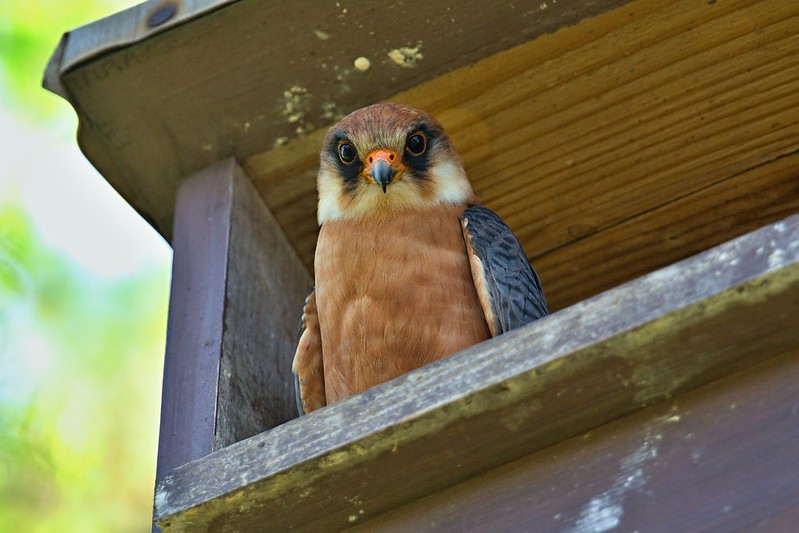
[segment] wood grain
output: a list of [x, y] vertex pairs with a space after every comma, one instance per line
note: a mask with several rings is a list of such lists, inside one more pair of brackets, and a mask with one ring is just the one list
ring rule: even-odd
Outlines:
[[[552, 309], [558, 309], [799, 210], [797, 157], [799, 142], [799, 4], [783, 2], [663, 2], [641, 0], [497, 54], [390, 98], [420, 106], [440, 118], [462, 154], [477, 194], [513, 228], [540, 273]], [[252, 157], [244, 164], [306, 264], [310, 266], [317, 232], [310, 214], [315, 206], [314, 178], [319, 137], [314, 135], [282, 148]], [[588, 249], [615, 255], [610, 264], [591, 254]], [[720, 208], [725, 213], [723, 224], [716, 220]]]
[[243, 172], [234, 160], [228, 160], [188, 177], [180, 187], [176, 216], [173, 270], [162, 402], [161, 428], [157, 477], [172, 469], [232, 443], [280, 424], [296, 415], [290, 368], [296, 341], [296, 309], [300, 306], [311, 284], [311, 279]]
[[743, 231], [752, 231], [765, 224], [796, 212], [799, 207], [799, 153], [794, 153], [742, 172], [722, 182], [712, 185], [599, 232], [576, 239], [571, 245], [555, 249], [536, 259], [535, 264], [539, 270], [549, 300], [559, 308], [615, 286], [626, 278], [643, 275], [657, 267], [680, 260], [687, 254], [700, 252], [716, 244], [720, 238]]
[[355, 527], [352, 531], [531, 531], [572, 531], [582, 533], [611, 530], [661, 532], [686, 531], [789, 531], [795, 528], [799, 514], [799, 479], [791, 465], [799, 464], [799, 353], [794, 351], [661, 404], [627, 416], [602, 427], [503, 466]]
[[156, 492], [155, 520], [165, 531], [215, 531], [224, 526], [241, 530], [301, 528], [314, 531], [341, 529], [388, 511], [530, 453], [562, 441], [648, 405], [685, 392], [775, 356], [799, 350], [795, 319], [799, 314], [799, 216], [794, 216], [580, 303], [527, 326], [488, 341], [351, 398], [275, 428], [176, 469], [161, 479]]
[[291, 365], [297, 341], [298, 312], [312, 284], [311, 278], [249, 180], [238, 165], [228, 162], [235, 167], [230, 186], [232, 191], [229, 244], [225, 293], [224, 327], [215, 440], [216, 450], [280, 424], [297, 416]]

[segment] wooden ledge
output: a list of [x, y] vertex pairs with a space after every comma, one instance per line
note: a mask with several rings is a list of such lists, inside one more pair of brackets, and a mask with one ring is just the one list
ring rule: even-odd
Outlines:
[[155, 519], [164, 531], [218, 531], [223, 525], [238, 530], [305, 528], [313, 530], [339, 529], [363, 521], [417, 498], [469, 478], [498, 465], [583, 432], [648, 405], [797, 348], [796, 319], [799, 314], [799, 215], [739, 238], [563, 310], [539, 322], [484, 343], [354, 397], [235, 444], [177, 468], [158, 481], [155, 499]]

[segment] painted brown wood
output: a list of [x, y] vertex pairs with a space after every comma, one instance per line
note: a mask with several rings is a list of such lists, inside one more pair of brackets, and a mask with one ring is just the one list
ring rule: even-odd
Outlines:
[[[197, 1], [174, 2], [179, 12], [165, 24], [169, 31], [145, 27], [153, 11], [173, 2], [151, 2], [67, 35], [48, 69], [45, 85], [67, 96], [80, 117], [79, 141], [85, 154], [118, 191], [166, 236], [170, 237], [174, 194], [179, 178], [231, 155], [241, 159], [310, 132], [359, 107], [387, 97], [450, 70], [624, 3], [628, 0], [585, 1], [577, 5], [564, 2], [528, 4], [502, 2], [491, 6], [491, 17], [486, 17], [485, 2], [470, 0], [445, 5], [399, 0], [379, 6], [368, 0], [319, 2]], [[353, 65], [359, 55], [369, 59], [371, 66], [365, 73]]]
[[[799, 211], [799, 40], [799, 4], [777, 1], [706, 2], [641, 0], [497, 54], [390, 98], [420, 106], [439, 118], [451, 134], [480, 198], [510, 224], [539, 271], [552, 309], [558, 309], [791, 214]], [[310, 269], [317, 231], [313, 218], [319, 133], [246, 160], [245, 167]]]
[[173, 259], [163, 384], [158, 456], [157, 479], [173, 468], [208, 454], [215, 448], [215, 428], [220, 364], [224, 326], [225, 292], [229, 243], [229, 224], [231, 204], [230, 183], [232, 168], [228, 163], [209, 168], [186, 179], [178, 190], [175, 211], [175, 232], [173, 242]]
[[296, 309], [301, 305], [311, 283], [310, 278], [244, 173], [233, 160], [227, 160], [189, 177], [180, 186], [176, 211], [173, 270], [162, 402], [161, 432], [159, 440], [158, 477], [173, 468], [208, 454], [214, 450], [277, 425], [295, 416], [296, 410], [290, 376], [290, 368], [296, 336]]
[[214, 531], [224, 526], [241, 530], [304, 528], [311, 530], [341, 529], [463, 481], [502, 464], [567, 439], [653, 403], [687, 391], [780, 354], [799, 350], [796, 322], [799, 311], [799, 217], [794, 216], [563, 310], [538, 322], [496, 338], [390, 382], [174, 469], [159, 481], [155, 501], [155, 519], [164, 530]]
[[602, 531], [792, 531], [799, 522], [799, 479], [796, 468], [799, 456], [799, 352], [794, 351], [658, 405], [627, 416], [569, 440], [503, 466], [355, 527], [352, 531], [568, 531], [578, 533]]

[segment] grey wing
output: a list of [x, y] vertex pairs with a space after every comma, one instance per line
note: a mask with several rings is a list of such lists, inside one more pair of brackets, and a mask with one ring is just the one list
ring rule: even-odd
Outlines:
[[546, 316], [548, 311], [543, 290], [537, 274], [531, 265], [520, 244], [510, 229], [495, 212], [481, 206], [470, 206], [462, 213], [461, 224], [469, 255], [473, 277], [483, 311], [492, 334], [496, 336]]

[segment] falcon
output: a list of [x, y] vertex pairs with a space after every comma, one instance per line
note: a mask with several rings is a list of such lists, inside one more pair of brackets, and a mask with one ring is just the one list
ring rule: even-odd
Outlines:
[[548, 312], [540, 281], [515, 236], [498, 215], [478, 203], [455, 148], [439, 122], [424, 112], [407, 105], [383, 103], [356, 110], [332, 127], [324, 138], [317, 181], [319, 234], [314, 260], [315, 286], [305, 302], [300, 325], [300, 337], [293, 364], [299, 413], [307, 413], [389, 380], [475, 344], [545, 316]]

